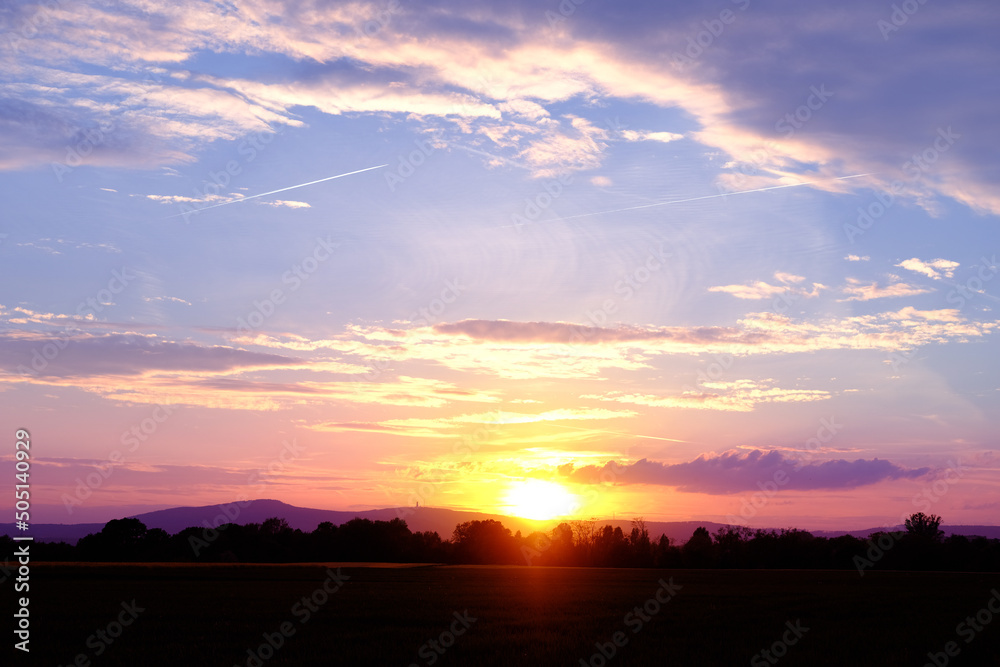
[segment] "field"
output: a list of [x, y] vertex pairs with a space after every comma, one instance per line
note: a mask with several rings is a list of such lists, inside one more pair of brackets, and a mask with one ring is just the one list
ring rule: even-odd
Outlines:
[[[653, 570], [446, 566], [369, 567], [349, 564], [329, 565], [151, 565], [35, 564], [31, 572], [30, 606], [32, 633], [30, 660], [18, 653], [11, 665], [243, 665], [734, 665], [925, 665], [929, 651], [938, 655], [938, 664], [1000, 665], [1000, 614], [982, 613], [1000, 582], [998, 574], [867, 572], [863, 578], [855, 571]], [[5, 582], [3, 618], [11, 625], [12, 599], [9, 580]], [[958, 624], [975, 614], [992, 619], [977, 630]], [[947, 642], [954, 642], [953, 658], [944, 653]]]

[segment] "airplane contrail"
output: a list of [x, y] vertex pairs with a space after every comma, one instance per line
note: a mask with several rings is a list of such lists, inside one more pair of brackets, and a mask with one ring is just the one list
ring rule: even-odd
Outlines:
[[[228, 201], [194, 210], [194, 212], [199, 212], [210, 209], [236, 203], [244, 202], [249, 200], [274, 194], [315, 184], [348, 176], [388, 166], [387, 164], [383, 164], [329, 177], [324, 178], [301, 184], [290, 186], [267, 192], [246, 197], [233, 199]], [[182, 213], [172, 216], [168, 216], [168, 218], [177, 217], [181, 215], [189, 215], [189, 213]]]
[[576, 430], [619, 435], [647, 439], [654, 439], [672, 442], [680, 442], [685, 443], [689, 441], [655, 436], [651, 436], [632, 433], [616, 432], [598, 429], [575, 427], [561, 424], [551, 423], [551, 421], [548, 425]]
[[[587, 213], [544, 220], [536, 223], [561, 221], [612, 213], [622, 212], [688, 202], [753, 193], [820, 183], [828, 181], [844, 180], [873, 175], [870, 173], [855, 175], [788, 184], [728, 193], [722, 193], [656, 203], [629, 207], [619, 209]], [[519, 225], [506, 225], [503, 227], [515, 227]]]

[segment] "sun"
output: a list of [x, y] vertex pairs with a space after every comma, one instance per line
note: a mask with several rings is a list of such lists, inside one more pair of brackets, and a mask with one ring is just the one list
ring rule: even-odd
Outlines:
[[515, 516], [537, 520], [547, 520], [573, 514], [579, 503], [577, 497], [564, 487], [557, 483], [534, 479], [511, 483], [507, 493], [504, 497], [505, 505], [508, 512]]

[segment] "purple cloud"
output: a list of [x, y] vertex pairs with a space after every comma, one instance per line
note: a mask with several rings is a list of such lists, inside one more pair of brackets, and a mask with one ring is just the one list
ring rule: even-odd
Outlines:
[[81, 377], [111, 375], [138, 375], [148, 370], [218, 372], [241, 368], [293, 365], [301, 361], [281, 355], [252, 352], [226, 346], [205, 346], [192, 343], [169, 342], [136, 335], [114, 334], [93, 336], [81, 335], [67, 337], [0, 333], [0, 368], [11, 374], [27, 373], [44, 377]]
[[660, 340], [694, 344], [715, 343], [729, 343], [750, 344], [764, 342], [774, 337], [769, 334], [751, 333], [732, 327], [695, 327], [691, 328], [675, 327], [646, 328], [622, 326], [614, 328], [594, 327], [561, 322], [519, 322], [504, 320], [465, 320], [460, 322], [438, 324], [433, 327], [435, 332], [448, 335], [465, 335], [478, 340], [532, 343], [565, 343], [569, 344], [588, 343], [594, 344], [651, 341]]
[[720, 495], [759, 490], [758, 484], [774, 481], [776, 473], [783, 472], [788, 479], [780, 488], [792, 490], [850, 489], [890, 480], [919, 478], [931, 472], [930, 468], [907, 469], [883, 459], [833, 460], [803, 464], [776, 451], [753, 450], [749, 452], [727, 452], [717, 456], [700, 456], [692, 461], [675, 464], [668, 464], [644, 459], [622, 466], [610, 461], [603, 466], [592, 465], [576, 468], [569, 464], [560, 468], [560, 472], [571, 481], [588, 484], [611, 480], [618, 484], [642, 484], [676, 486], [679, 491]]

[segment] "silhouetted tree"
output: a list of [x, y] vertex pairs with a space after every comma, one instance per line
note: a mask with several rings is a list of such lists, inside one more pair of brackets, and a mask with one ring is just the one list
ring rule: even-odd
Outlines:
[[730, 525], [719, 528], [714, 536], [715, 550], [718, 556], [718, 562], [720, 566], [725, 568], [738, 567], [745, 567], [747, 550], [746, 545], [753, 536], [753, 530], [747, 527]]
[[694, 567], [699, 568], [712, 567], [715, 561], [714, 557], [713, 542], [708, 530], [704, 527], [699, 526], [693, 533], [691, 538], [682, 546], [683, 560], [686, 567]]
[[491, 520], [475, 520], [458, 524], [453, 532], [453, 541], [455, 549], [455, 556], [459, 562], [486, 564], [511, 564], [519, 562], [517, 546], [511, 533], [500, 521]]
[[661, 535], [654, 548], [654, 562], [656, 567], [663, 568], [673, 568], [681, 566], [681, 551], [675, 546], [671, 545], [671, 540], [665, 535]]
[[309, 560], [316, 561], [325, 561], [334, 560], [335, 543], [338, 527], [331, 522], [327, 521], [320, 523], [314, 531], [310, 533], [306, 541]]
[[581, 565], [592, 565], [594, 561], [594, 549], [597, 531], [596, 530], [596, 521], [592, 519], [586, 520], [575, 521], [570, 524], [573, 530], [576, 555], [576, 564]]
[[564, 522], [556, 526], [552, 531], [549, 563], [555, 565], [570, 565], [575, 564], [576, 557], [573, 530], [569, 524]]
[[140, 520], [133, 518], [124, 518], [108, 521], [100, 533], [88, 535], [80, 540], [78, 546], [88, 560], [105, 561], [131, 561], [140, 556], [147, 531], [146, 527]]
[[374, 521], [362, 518], [355, 518], [339, 527], [334, 542], [336, 559], [364, 561], [379, 561], [396, 562], [400, 561], [410, 544], [411, 533], [405, 521], [399, 518], [388, 521]]
[[413, 533], [410, 539], [410, 548], [406, 562], [439, 563], [448, 561], [450, 556], [448, 550], [450, 543], [444, 543], [437, 532], [427, 531]]
[[291, 531], [291, 529], [285, 519], [277, 517], [270, 517], [261, 524], [261, 532], [265, 535], [276, 537], [283, 535]]
[[942, 543], [943, 532], [939, 528], [941, 518], [936, 515], [927, 515], [919, 511], [904, 520], [905, 533], [901, 534], [898, 546], [887, 560], [885, 567], [893, 567], [901, 569], [916, 569], [921, 570], [942, 568], [945, 564], [944, 559], [945, 549]]
[[631, 555], [631, 565], [638, 567], [651, 567], [654, 561], [653, 556], [653, 550], [646, 524], [642, 516], [632, 520], [632, 527], [629, 538], [629, 544]]
[[933, 514], [927, 515], [922, 512], [918, 512], [905, 519], [904, 524], [908, 535], [936, 542], [940, 540], [944, 533], [939, 528], [941, 521], [941, 517]]
[[[663, 535], [653, 542], [643, 519], [635, 519], [627, 537], [620, 527], [606, 525], [597, 530], [594, 520], [559, 524], [549, 533], [535, 532], [522, 538], [494, 520], [464, 522], [456, 526], [451, 541], [445, 541], [435, 532], [412, 533], [404, 520], [378, 521], [356, 518], [340, 526], [324, 521], [311, 534], [291, 529], [284, 520], [275, 516], [261, 524], [224, 524], [214, 528], [203, 526], [187, 528], [172, 536], [160, 529], [148, 529], [137, 519], [119, 519], [108, 522], [100, 532], [85, 536], [74, 546], [63, 543], [38, 543], [32, 552], [39, 560], [74, 561], [261, 562], [366, 561], [643, 567], [837, 568], [854, 569], [860, 562], [879, 569], [945, 569], [982, 572], [1000, 570], [1000, 540], [981, 537], [941, 536], [940, 517], [918, 513], [906, 519], [906, 532], [876, 532], [864, 539], [847, 535], [825, 540], [798, 529], [766, 530], [727, 525], [712, 535], [701, 526], [681, 548]], [[12, 549], [11, 538], [0, 536], [0, 547]]]

